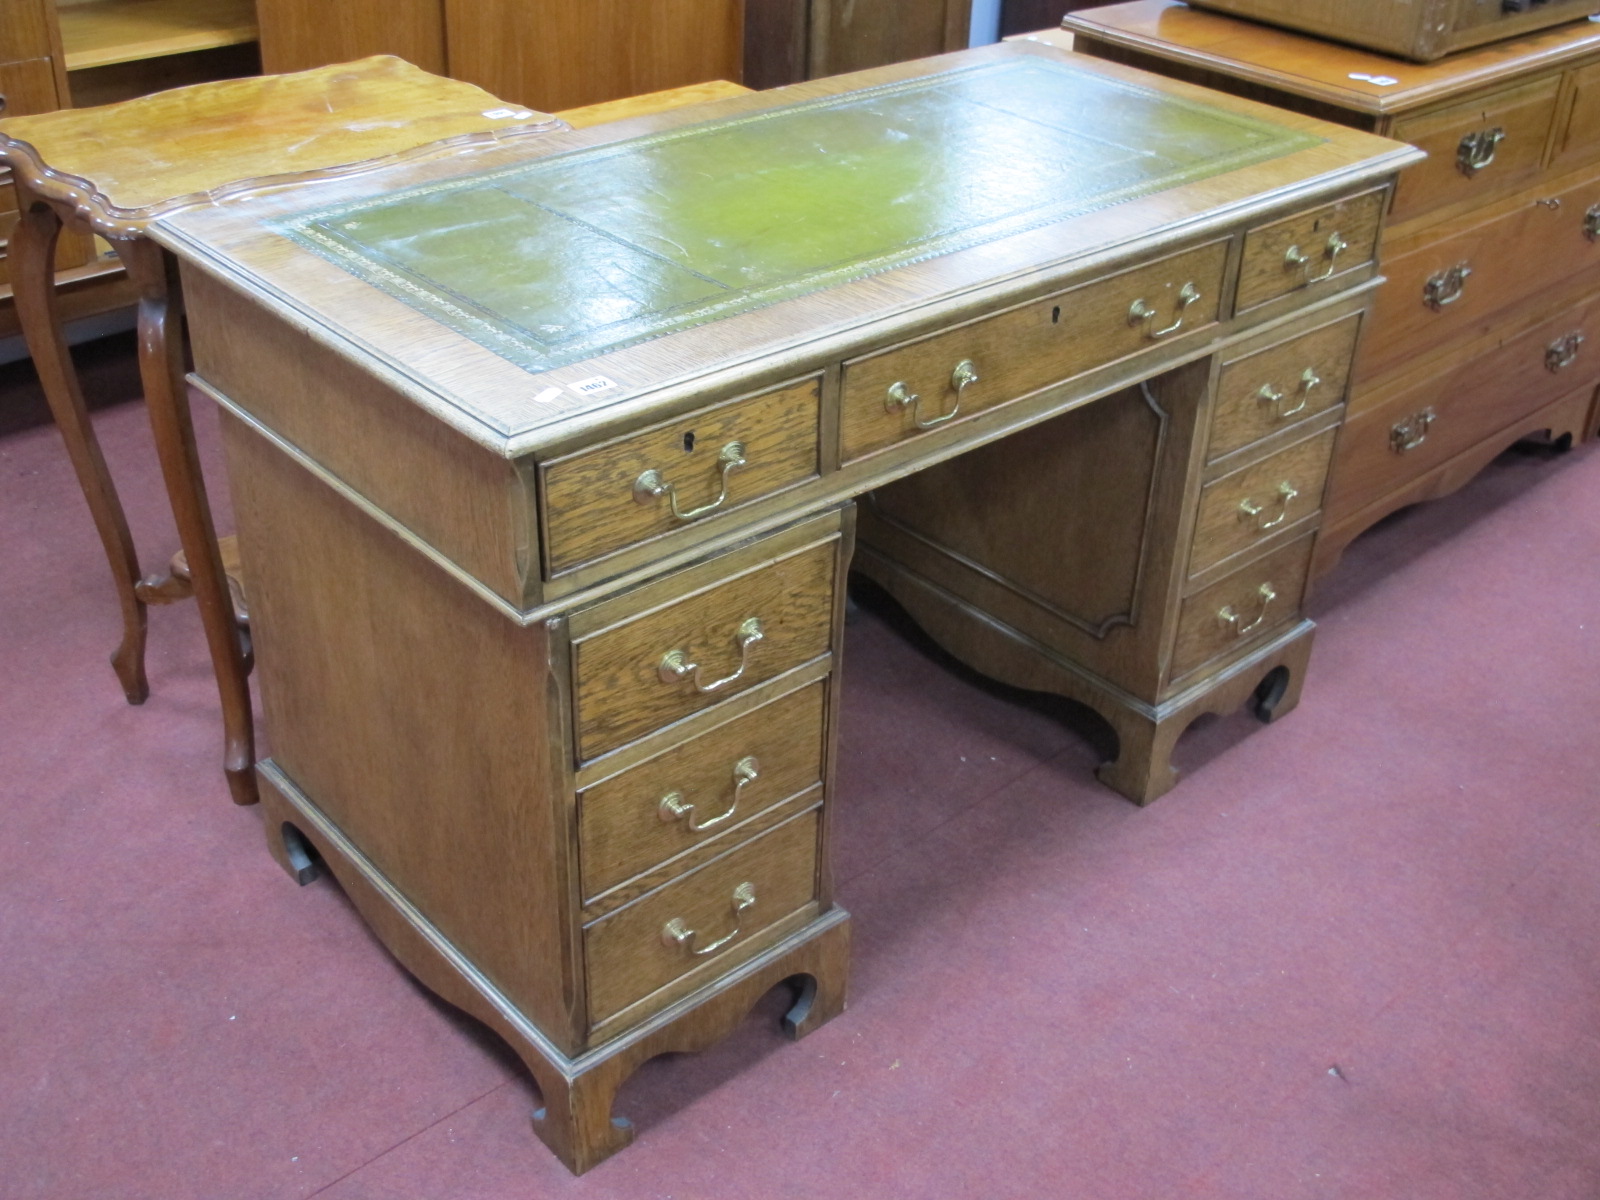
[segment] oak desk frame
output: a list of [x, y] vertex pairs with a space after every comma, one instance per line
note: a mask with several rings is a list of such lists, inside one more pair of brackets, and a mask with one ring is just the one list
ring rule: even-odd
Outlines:
[[[1203, 488], [1330, 440], [1340, 397], [1312, 420], [1207, 463], [1205, 442], [1218, 373], [1260, 352], [1355, 328], [1375, 286], [1376, 220], [1360, 253], [1291, 270], [1276, 239], [1376, 211], [1412, 149], [1033, 44], [1010, 44], [832, 79], [478, 153], [466, 169], [430, 163], [161, 221], [152, 234], [183, 261], [200, 386], [220, 402], [242, 548], [252, 571], [258, 664], [273, 757], [258, 766], [269, 847], [303, 881], [326, 863], [387, 946], [430, 988], [499, 1031], [527, 1063], [545, 1099], [535, 1129], [575, 1173], [627, 1145], [633, 1132], [609, 1113], [616, 1088], [646, 1058], [716, 1041], [775, 983], [800, 986], [786, 1024], [798, 1037], [843, 1009], [849, 916], [832, 901], [828, 846], [843, 601], [859, 496], [916, 481], [978, 449], [1059, 443], [1062, 417], [1113, 412], [1139, 428], [1149, 508], [1134, 577], [1146, 618], [1134, 624], [1151, 702], [1095, 682], [1140, 767], [1111, 781], [1141, 801], [1170, 784], [1169, 742], [1201, 710], [1238, 705], [1271, 680], [1280, 710], [1292, 706], [1312, 629], [1287, 598], [1259, 634], [1216, 649], [1187, 681], [1171, 668], [1181, 650], [1180, 606], [1271, 560], [1303, 573], [1320, 493], [1245, 552], [1231, 549], [1240, 521], [1228, 514], [1209, 560], [1191, 572], [1188, 549], [1206, 539]], [[522, 369], [266, 228], [268, 222], [433, 181], [966, 66], [1039, 59], [1309, 134], [1314, 141], [1282, 157], [781, 301], [539, 373]], [[921, 339], [1042, 304], [1106, 324], [1065, 377], [1003, 395], [974, 386], [975, 412], [922, 430], [896, 417], [882, 447], [846, 454], [849, 429], [886, 410], [881, 389], [850, 406], [842, 398], [881, 361], [948, 376], [952, 366]], [[980, 669], [1004, 677], [1030, 662], [1066, 694], [1091, 675], [1044, 641], [963, 600], [918, 614]], [[802, 445], [799, 466], [699, 520], [651, 525], [666, 504], [638, 463], [682, 443], [654, 479], [687, 480], [685, 506], [714, 497], [728, 423], [747, 444]], [[1169, 316], [1191, 261], [1216, 271], [1215, 317], [1159, 337], [1129, 309], [1141, 297]], [[644, 813], [620, 835], [606, 822], [620, 782], [637, 781]], [[885, 534], [868, 555], [889, 581], [916, 576]], [[701, 794], [731, 786], [741, 823], [711, 828], [727, 797]], [[752, 448], [748, 468], [721, 474], [735, 491], [769, 460]], [[712, 697], [688, 687], [700, 674], [738, 680]], [[1040, 482], [1045, 497], [1073, 490], [1065, 470]], [[981, 371], [998, 388], [1014, 367], [1002, 357]], [[898, 592], [916, 612], [921, 582]], [[556, 503], [570, 483], [583, 504]]]

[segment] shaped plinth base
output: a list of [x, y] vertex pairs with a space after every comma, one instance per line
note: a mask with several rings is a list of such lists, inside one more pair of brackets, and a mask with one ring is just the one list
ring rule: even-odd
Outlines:
[[544, 1104], [533, 1115], [534, 1131], [571, 1172], [579, 1175], [628, 1145], [635, 1135], [631, 1123], [610, 1113], [616, 1092], [639, 1066], [657, 1054], [704, 1050], [731, 1032], [769, 989], [788, 980], [796, 985], [796, 999], [782, 1022], [790, 1037], [803, 1037], [844, 1010], [849, 954], [849, 915], [836, 907], [783, 941], [640, 1024], [575, 1057], [563, 1053], [415, 909], [269, 760], [258, 767], [259, 789], [269, 850], [296, 882], [309, 883], [324, 869], [331, 873], [382, 942], [416, 978], [442, 998], [490, 1026], [517, 1052], [537, 1083]]

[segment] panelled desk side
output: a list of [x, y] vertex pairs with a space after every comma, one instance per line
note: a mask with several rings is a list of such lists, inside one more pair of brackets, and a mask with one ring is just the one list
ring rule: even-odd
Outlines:
[[[1353, 346], [1374, 290], [1378, 212], [1414, 150], [1034, 45], [966, 52], [566, 135], [514, 155], [496, 151], [175, 217], [156, 233], [184, 261], [199, 385], [219, 400], [242, 547], [251, 564], [257, 659], [273, 757], [259, 766], [270, 847], [302, 879], [327, 863], [388, 947], [431, 988], [499, 1030], [530, 1066], [545, 1100], [535, 1128], [573, 1171], [584, 1171], [632, 1137], [609, 1113], [614, 1090], [648, 1056], [710, 1044], [780, 980], [800, 984], [789, 1027], [803, 1034], [843, 1008], [849, 919], [832, 901], [828, 852], [845, 578], [853, 557], [956, 653], [987, 673], [1078, 697], [1106, 714], [1123, 743], [1101, 777], [1141, 803], [1171, 786], [1170, 744], [1198, 713], [1253, 701], [1265, 718], [1294, 706], [1311, 639], [1298, 605]], [[332, 204], [870, 86], [1037, 58], [1313, 136], [1291, 153], [543, 371], [526, 371], [265, 228], [264, 222]]]
[[1348, 419], [1339, 437], [1312, 575], [1331, 569], [1353, 539], [1380, 519], [1410, 504], [1439, 497], [1464, 485], [1506, 447], [1525, 437], [1580, 440], [1600, 423], [1600, 355], [1600, 25], [1585, 20], [1420, 65], [1163, 0], [1136, 0], [1068, 15], [1064, 23], [1080, 53], [1147, 69], [1413, 143], [1430, 154], [1427, 163], [1406, 173], [1387, 217], [1382, 268], [1390, 282], [1380, 294], [1357, 363]]

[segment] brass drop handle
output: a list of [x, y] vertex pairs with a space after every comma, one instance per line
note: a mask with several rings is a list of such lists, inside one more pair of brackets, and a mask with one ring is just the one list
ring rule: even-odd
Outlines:
[[695, 691], [705, 694], [717, 691], [739, 680], [744, 674], [749, 664], [751, 648], [765, 638], [760, 618], [750, 616], [739, 625], [734, 638], [741, 655], [739, 667], [730, 675], [710, 683], [701, 683], [701, 666], [689, 661], [685, 651], [678, 649], [670, 650], [662, 659], [658, 667], [658, 676], [664, 683], [672, 683], [691, 676]]
[[733, 768], [734, 788], [731, 802], [725, 811], [714, 817], [697, 820], [693, 815], [696, 806], [686, 802], [683, 793], [677, 789], [661, 797], [657, 807], [658, 814], [662, 822], [667, 823], [687, 819], [686, 829], [696, 833], [719, 826], [732, 817], [738, 807], [744, 788], [759, 777], [759, 763], [754, 756], [745, 756], [737, 761]]
[[1494, 161], [1497, 148], [1507, 135], [1503, 127], [1496, 127], [1469, 133], [1462, 138], [1458, 147], [1457, 168], [1470, 179]]
[[1300, 269], [1304, 275], [1303, 285], [1324, 281], [1335, 273], [1338, 257], [1349, 249], [1349, 242], [1337, 231], [1331, 234], [1324, 245], [1322, 256], [1328, 266], [1318, 274], [1310, 274], [1314, 259], [1302, 251], [1298, 245], [1291, 245], [1285, 253], [1284, 260], [1285, 269]]
[[1252, 632], [1262, 624], [1266, 618], [1271, 604], [1277, 599], [1277, 594], [1270, 582], [1263, 582], [1256, 591], [1261, 604], [1259, 611], [1253, 620], [1245, 623], [1240, 613], [1231, 605], [1226, 606], [1218, 612], [1218, 619], [1225, 625], [1230, 627], [1235, 637], [1242, 637]]
[[1574, 332], [1566, 335], [1552, 343], [1546, 348], [1545, 359], [1546, 368], [1552, 373], [1558, 373], [1575, 363], [1586, 336], [1579, 332]]
[[723, 446], [718, 456], [721, 491], [713, 501], [687, 511], [680, 510], [675, 484], [669, 482], [654, 468], [645, 471], [634, 481], [633, 492], [635, 501], [641, 504], [649, 504], [663, 495], [668, 496], [671, 513], [679, 521], [693, 521], [718, 509], [727, 501], [729, 493], [729, 476], [733, 471], [746, 466], [745, 447], [741, 442], [733, 441]]
[[1180, 330], [1184, 323], [1187, 308], [1201, 299], [1202, 293], [1191, 280], [1185, 283], [1178, 292], [1173, 321], [1168, 325], [1159, 329], [1154, 327], [1160, 311], [1142, 298], [1135, 300], [1129, 310], [1128, 320], [1129, 326], [1145, 325], [1144, 335], [1151, 339], [1159, 339], [1170, 335]]
[[1592, 242], [1600, 239], [1600, 202], [1591, 206], [1586, 210], [1583, 221], [1582, 230], [1585, 237]]
[[1277, 516], [1266, 520], [1262, 519], [1269, 506], [1264, 504], [1259, 504], [1247, 497], [1239, 503], [1240, 520], [1255, 520], [1257, 530], [1265, 531], [1281, 525], [1288, 516], [1290, 504], [1301, 494], [1289, 481], [1284, 481], [1279, 484], [1276, 494], [1277, 504], [1279, 511]]
[[1419, 448], [1425, 441], [1429, 431], [1436, 418], [1435, 410], [1430, 406], [1397, 423], [1391, 428], [1390, 445], [1392, 451], [1397, 454], [1404, 454]]
[[691, 944], [699, 935], [698, 931], [689, 928], [682, 918], [673, 918], [666, 923], [661, 934], [662, 943], [670, 948], [684, 947], [697, 957], [711, 954], [737, 938], [741, 931], [743, 913], [757, 903], [753, 883], [743, 881], [734, 890], [730, 901], [735, 923], [731, 932], [699, 948]]
[[1469, 262], [1462, 261], [1447, 269], [1431, 276], [1424, 284], [1423, 299], [1426, 306], [1437, 312], [1454, 303], [1463, 296], [1465, 280], [1473, 273]]
[[956, 402], [948, 411], [932, 418], [922, 418], [920, 408], [921, 396], [911, 392], [905, 382], [897, 381], [890, 385], [887, 391], [885, 409], [892, 413], [910, 408], [914, 425], [920, 429], [931, 429], [952, 420], [959, 414], [964, 391], [966, 387], [980, 380], [975, 363], [969, 359], [962, 359], [953, 370], [951, 377], [951, 387], [955, 390]]
[[1307, 368], [1302, 372], [1297, 390], [1298, 402], [1291, 407], [1282, 407], [1287, 394], [1269, 383], [1262, 386], [1257, 393], [1257, 399], [1270, 406], [1275, 420], [1284, 420], [1305, 410], [1311, 391], [1323, 382], [1312, 368]]

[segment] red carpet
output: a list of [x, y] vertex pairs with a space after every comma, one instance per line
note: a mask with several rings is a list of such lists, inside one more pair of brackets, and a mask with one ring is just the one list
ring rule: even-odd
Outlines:
[[[0, 1195], [4, 1200], [497, 1197], [892, 1198], [1595, 1200], [1600, 1185], [1600, 451], [1504, 458], [1457, 497], [1404, 514], [1358, 542], [1312, 605], [1321, 626], [1301, 709], [1270, 729], [1241, 716], [1196, 727], [1178, 749], [1186, 780], [1143, 812], [1093, 782], [1092, 726], [1047, 700], [1014, 695], [953, 670], [883, 613], [869, 610], [850, 628], [845, 659], [848, 716], [836, 804], [839, 895], [856, 920], [852, 1001], [845, 1015], [797, 1045], [777, 1031], [778, 996], [713, 1052], [647, 1063], [618, 1099], [640, 1130], [633, 1148], [574, 1181], [529, 1131], [537, 1090], [496, 1038], [425, 993], [380, 948], [330, 882], [297, 889], [266, 855], [257, 812], [232, 807], [222, 780], [216, 698], [192, 605], [151, 610], [150, 701], [130, 709], [105, 661], [119, 634], [106, 566], [54, 429], [12, 426], [0, 440], [0, 741], [5, 832], [0, 856]], [[142, 406], [120, 403], [97, 416], [149, 567], [173, 548]], [[0, 373], [0, 415], [31, 404], [24, 372]], [[105, 386], [134, 386], [112, 356]]]

